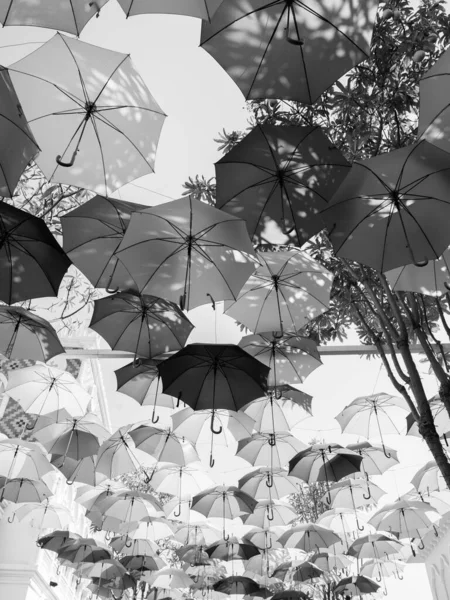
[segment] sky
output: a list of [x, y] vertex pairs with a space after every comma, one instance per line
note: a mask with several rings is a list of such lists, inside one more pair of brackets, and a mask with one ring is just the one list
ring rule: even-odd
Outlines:
[[[227, 131], [246, 128], [248, 115], [242, 94], [221, 68], [199, 45], [200, 20], [183, 17], [159, 15], [144, 15], [127, 19], [115, 0], [111, 0], [102, 9], [99, 19], [93, 18], [81, 34], [80, 40], [129, 54], [152, 94], [168, 116], [163, 127], [156, 159], [156, 173], [145, 177], [120, 190], [116, 195], [127, 200], [153, 205], [181, 196], [183, 183], [189, 176], [204, 175], [208, 178], [214, 176], [214, 162], [220, 158], [214, 138], [224, 127]], [[296, 435], [306, 443], [315, 438], [345, 444], [359, 441], [356, 436], [341, 435], [339, 426], [333, 417], [356, 397], [377, 392], [395, 393], [378, 360], [352, 356], [336, 357], [323, 357], [323, 365], [308, 378], [302, 389], [313, 396], [313, 418], [305, 419], [295, 431]], [[413, 475], [430, 458], [424, 444], [420, 439], [387, 435], [385, 442], [398, 450], [401, 464], [383, 477], [381, 485], [388, 493], [385, 501], [393, 499], [410, 488], [409, 482]], [[151, 417], [151, 408], [143, 408], [128, 397], [117, 392], [114, 370], [126, 364], [128, 360], [109, 359], [101, 361], [113, 428]], [[189, 341], [237, 343], [242, 335], [229, 317], [221, 315], [220, 304], [216, 313], [209, 307], [197, 308], [188, 315], [196, 326]], [[7, 27], [0, 32], [0, 64], [11, 64], [52, 36], [54, 32], [42, 29]], [[387, 600], [403, 596], [431, 600], [431, 593], [423, 569], [418, 565], [407, 567], [405, 581], [389, 580]], [[226, 483], [233, 483], [248, 470], [248, 465], [239, 459], [233, 459], [233, 447], [217, 452], [215, 474]], [[436, 391], [437, 383], [424, 370], [423, 377], [430, 396]], [[199, 447], [206, 466], [208, 462], [208, 440], [200, 440]]]

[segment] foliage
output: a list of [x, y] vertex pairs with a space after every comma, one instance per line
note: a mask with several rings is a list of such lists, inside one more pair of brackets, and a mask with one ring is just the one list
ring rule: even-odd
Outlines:
[[306, 483], [299, 485], [299, 494], [293, 494], [289, 497], [289, 501], [299, 516], [298, 523], [307, 523], [316, 522], [320, 516], [322, 514], [327, 510], [326, 506], [321, 502], [321, 498], [327, 493], [327, 486], [326, 482], [318, 482], [307, 485]]

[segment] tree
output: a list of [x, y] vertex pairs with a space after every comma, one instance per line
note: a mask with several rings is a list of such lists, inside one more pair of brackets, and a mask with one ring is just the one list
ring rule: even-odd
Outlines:
[[[319, 125], [349, 161], [367, 158], [412, 144], [416, 141], [419, 105], [419, 80], [450, 43], [450, 20], [443, 1], [423, 0], [416, 9], [409, 0], [388, 0], [381, 2], [373, 36], [370, 59], [356, 67], [330, 89], [312, 106], [304, 106], [294, 102], [276, 101], [252, 101], [248, 103], [250, 129], [257, 123]], [[450, 462], [436, 430], [417, 364], [410, 349], [411, 344], [420, 344], [430, 368], [439, 382], [439, 396], [450, 416], [450, 369], [440, 338], [443, 334], [450, 338], [450, 294], [435, 298], [413, 293], [394, 292], [383, 275], [361, 264], [336, 257], [325, 231], [308, 242], [304, 248], [335, 275], [330, 311], [310, 323], [301, 334], [311, 336], [323, 344], [335, 339], [344, 340], [351, 328], [356, 328], [361, 343], [375, 345], [391, 382], [407, 403], [423, 437], [450, 488]], [[215, 194], [214, 180], [210, 184], [198, 176], [191, 179], [185, 190], [210, 203]], [[246, 132], [223, 132], [217, 140], [222, 150], [230, 151]], [[259, 249], [277, 250], [272, 247], [258, 245]]]

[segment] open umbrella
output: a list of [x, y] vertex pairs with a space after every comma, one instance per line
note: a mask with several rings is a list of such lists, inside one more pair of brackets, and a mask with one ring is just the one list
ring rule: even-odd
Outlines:
[[328, 310], [333, 275], [303, 251], [281, 251], [279, 252], [261, 252], [257, 255], [261, 265], [244, 285], [234, 303], [225, 302], [225, 313], [244, 325], [253, 332], [281, 331], [294, 332], [301, 328], [311, 320]]
[[[157, 541], [166, 538], [172, 538], [174, 533], [177, 529], [176, 525], [172, 523], [164, 517], [147, 517], [137, 524], [124, 524], [121, 528], [121, 532], [125, 532], [129, 539], [133, 540], [144, 539], [150, 541]], [[154, 550], [157, 550], [156, 545]]]
[[336, 192], [322, 216], [328, 228], [330, 240], [337, 255], [360, 262], [382, 272], [413, 263], [418, 266], [425, 265], [427, 261], [439, 258], [450, 244], [450, 235], [443, 224], [450, 214], [450, 201], [446, 193], [450, 182], [450, 169], [448, 165], [448, 153], [424, 141], [361, 161], [355, 161], [349, 174]]
[[98, 471], [96, 467], [97, 459], [97, 455], [90, 456], [77, 460], [65, 456], [53, 455], [51, 462], [64, 476], [68, 485], [72, 484], [75, 482], [85, 484], [92, 486], [98, 486], [104, 481], [108, 479], [107, 475]]
[[11, 438], [11, 439], [0, 440], [0, 476], [4, 476], [7, 480], [18, 478], [24, 478], [36, 481], [40, 481], [44, 475], [53, 471], [54, 469], [47, 458], [42, 447], [36, 444], [18, 439]]
[[223, 0], [152, 0], [148, 1], [144, 0], [119, 0], [120, 5], [124, 11], [127, 17], [140, 14], [152, 14], [156, 13], [183, 15], [188, 16], [195, 17], [209, 21]]
[[286, 334], [281, 336], [276, 332], [245, 336], [240, 340], [239, 346], [270, 368], [268, 383], [275, 388], [279, 385], [301, 383], [307, 378], [309, 374], [321, 365], [320, 355], [317, 349], [317, 344], [314, 340], [296, 335]]
[[155, 459], [151, 458], [147, 453], [137, 449], [134, 441], [126, 427], [118, 430], [106, 440], [102, 444], [97, 455], [96, 470], [112, 480], [119, 475], [133, 471], [143, 466], [153, 466]]
[[0, 70], [0, 97], [1, 101], [0, 120], [0, 139], [7, 141], [0, 148], [0, 194], [5, 197], [12, 198], [18, 182], [28, 164], [39, 152], [39, 148], [29, 128], [7, 70], [3, 66]]
[[349, 568], [352, 564], [352, 559], [344, 555], [332, 554], [325, 552], [315, 554], [309, 559], [311, 563], [315, 565], [324, 571], [338, 571], [343, 570]]
[[445, 481], [440, 470], [435, 461], [431, 460], [418, 470], [411, 481], [411, 483], [418, 492], [423, 494], [446, 489]]
[[305, 393], [290, 386], [286, 385], [277, 387], [277, 391], [281, 388], [291, 388], [292, 395], [292, 399], [285, 396], [288, 391], [278, 393], [273, 389], [269, 389], [268, 394], [247, 404], [241, 411], [250, 417], [255, 421], [255, 430], [259, 432], [273, 432], [277, 430], [290, 431], [302, 420], [312, 414], [310, 409], [312, 397]]
[[10, 75], [31, 129], [41, 150], [37, 163], [47, 179], [85, 188], [107, 196], [128, 182], [153, 171], [157, 143], [165, 116], [136, 71], [128, 55], [110, 51], [57, 33], [54, 37], [9, 68]]
[[[439, 513], [430, 505], [425, 502], [418, 502], [402, 500], [384, 506], [371, 516], [369, 523], [377, 529], [395, 533], [399, 539], [409, 539], [417, 537], [421, 540], [421, 546], [423, 546], [422, 534], [426, 533], [440, 517]], [[436, 537], [438, 535], [435, 528]]]
[[110, 293], [135, 287], [135, 283], [131, 276], [115, 255], [116, 251], [125, 235], [132, 213], [146, 207], [135, 203], [126, 202], [97, 195], [87, 202], [62, 216], [61, 221], [63, 233], [63, 246], [66, 253], [78, 269], [84, 274], [94, 287], [107, 289]]
[[56, 368], [41, 364], [37, 364], [32, 366], [10, 371], [8, 376], [7, 393], [20, 404], [27, 413], [51, 415], [43, 422], [45, 426], [49, 420], [61, 418], [67, 421], [74, 417], [80, 417], [84, 415], [91, 400], [91, 396], [84, 390], [70, 373]]
[[146, 518], [157, 517], [163, 516], [163, 512], [161, 506], [153, 495], [137, 491], [127, 491], [114, 493], [95, 503], [95, 511], [101, 514], [102, 520], [102, 529], [116, 531], [120, 531], [124, 524], [137, 523]]
[[243, 476], [238, 483], [239, 488], [257, 500], [279, 499], [294, 493], [298, 493], [298, 489], [295, 482], [296, 480], [288, 475], [286, 470], [279, 468], [271, 469], [267, 467], [261, 467]]
[[10, 360], [26, 358], [32, 360], [45, 362], [57, 355], [65, 352], [56, 332], [49, 322], [33, 313], [20, 307], [0, 306], [0, 353]]
[[241, 439], [238, 444], [236, 455], [246, 460], [252, 465], [265, 467], [271, 470], [285, 467], [289, 461], [295, 454], [305, 449], [306, 445], [288, 432], [278, 431], [275, 433], [257, 433], [247, 438]]
[[438, 297], [446, 293], [450, 284], [450, 251], [448, 248], [439, 259], [431, 260], [424, 266], [418, 266], [411, 264], [388, 271], [385, 275], [393, 291], [408, 291]]
[[243, 520], [246, 525], [253, 525], [265, 529], [273, 526], [286, 525], [297, 519], [298, 515], [292, 505], [285, 501], [270, 499], [259, 500], [252, 513], [244, 517]]
[[348, 444], [347, 448], [359, 454], [363, 457], [360, 467], [361, 472], [364, 473], [367, 478], [373, 475], [381, 475], [386, 471], [399, 463], [397, 453], [394, 449], [385, 447], [381, 445], [371, 444], [368, 442], [361, 442], [356, 444]]
[[355, 512], [359, 508], [376, 504], [381, 497], [387, 493], [372, 482], [362, 479], [357, 479], [347, 478], [331, 485], [328, 493], [323, 496], [321, 501], [335, 508], [353, 508]]
[[153, 474], [160, 463], [167, 462], [180, 466], [185, 466], [189, 464], [200, 460], [193, 444], [189, 441], [171, 431], [171, 428], [162, 429], [152, 426], [142, 425], [128, 432], [134, 442], [136, 448], [151, 456], [155, 464]]
[[2, 282], [0, 293], [0, 299], [9, 304], [30, 299], [52, 296], [57, 296], [60, 283], [71, 263], [68, 258], [43, 220], [2, 201], [0, 208], [0, 275]]
[[258, 262], [250, 240], [244, 221], [188, 196], [133, 215], [117, 255], [131, 274], [141, 292], [153, 294], [180, 304], [181, 308], [189, 310], [212, 301], [235, 299]]
[[317, 520], [317, 523], [325, 527], [327, 527], [340, 534], [342, 533], [345, 539], [347, 540], [353, 536], [356, 532], [364, 530], [367, 525], [360, 527], [359, 514], [355, 507], [336, 507], [322, 513]]
[[272, 98], [290, 100], [311, 104], [333, 83], [358, 63], [368, 58], [370, 40], [378, 2], [371, 0], [362, 6], [357, 6], [350, 0], [340, 1], [338, 12], [333, 0], [314, 1], [306, 3], [300, 0], [289, 1], [281, 0], [229, 0], [221, 4], [210, 24], [204, 22], [202, 26], [201, 44], [219, 63], [233, 79], [247, 98]]
[[213, 585], [213, 589], [228, 596], [235, 595], [241, 595], [259, 592], [260, 586], [254, 580], [247, 577], [237, 576], [231, 576], [219, 581]]
[[347, 552], [351, 556], [361, 559], [373, 558], [380, 559], [384, 558], [384, 555], [388, 556], [398, 554], [402, 548], [403, 544], [393, 537], [380, 533], [374, 533], [358, 538], [352, 543]]
[[341, 594], [344, 598], [346, 597], [361, 596], [367, 594], [372, 594], [377, 593], [380, 588], [380, 586], [371, 579], [362, 575], [357, 575], [355, 576], [347, 577], [340, 580], [336, 585], [334, 589], [334, 594]]
[[82, 563], [94, 563], [100, 560], [108, 559], [112, 558], [112, 551], [104, 546], [100, 546], [93, 538], [81, 538], [76, 540], [70, 541], [59, 549], [58, 554], [58, 559], [68, 561], [75, 565]]
[[44, 503], [29, 502], [22, 504], [15, 510], [13, 518], [15, 517], [19, 522], [27, 523], [32, 527], [40, 529], [62, 529], [67, 526], [71, 520], [71, 515], [67, 507], [59, 504], [49, 504], [48, 498]]
[[315, 551], [321, 548], [325, 549], [336, 543], [341, 542], [341, 538], [331, 530], [312, 523], [307, 523], [294, 526], [281, 535], [277, 540], [286, 548], [296, 548], [308, 552]]
[[[156, 543], [149, 539], [142, 538], [132, 539], [126, 534], [115, 537], [111, 540], [110, 545], [116, 552], [126, 556], [136, 556], [149, 557], [156, 560], [159, 548]], [[137, 523], [130, 523], [126, 525], [135, 525]], [[164, 564], [160, 566], [165, 566], [165, 562]]]
[[[161, 363], [158, 367], [163, 383], [163, 392], [178, 397], [195, 410], [208, 409], [224, 409], [236, 411], [252, 399], [260, 397], [264, 392], [267, 386], [268, 368], [239, 347], [231, 344], [190, 344], [171, 357]], [[214, 422], [212, 418], [210, 428], [214, 430]], [[221, 429], [215, 430], [220, 433]]]
[[152, 573], [150, 577], [146, 580], [152, 587], [161, 588], [168, 590], [191, 587], [193, 584], [193, 580], [180, 569], [167, 567], [162, 569], [155, 573]]
[[57, 530], [40, 537], [36, 542], [38, 546], [42, 549], [47, 550], [54, 552], [58, 552], [60, 548], [69, 542], [80, 538], [81, 536], [77, 533], [72, 532], [68, 530]]
[[3, 0], [0, 4], [0, 22], [5, 26], [33, 26], [64, 31], [74, 35], [79, 36], [82, 30], [88, 22], [94, 15], [99, 16], [101, 8], [108, 0], [96, 0], [92, 2], [74, 2], [70, 0], [58, 1], [60, 0], [46, 0], [46, 2], [29, 3], [24, 0], [15, 0], [9, 1]]
[[[445, 406], [438, 393], [437, 395], [428, 400], [433, 417], [434, 423], [439, 436], [444, 438], [444, 441], [450, 434], [450, 418]], [[411, 412], [406, 416], [407, 428], [407, 435], [421, 437], [419, 431], [418, 424]]]
[[325, 227], [320, 214], [350, 169], [350, 165], [338, 149], [334, 147], [319, 127], [265, 124], [257, 126], [216, 163], [217, 193], [216, 207], [245, 220], [251, 237], [275, 244], [293, 243], [299, 246]]
[[222, 540], [209, 546], [206, 551], [210, 558], [223, 560], [226, 561], [232, 561], [237, 559], [242, 560], [247, 560], [252, 557], [260, 554], [259, 548], [254, 544], [246, 540], [242, 540], [233, 536], [226, 540]]
[[408, 410], [406, 403], [402, 398], [383, 393], [379, 393], [366, 396], [362, 396], [355, 399], [347, 406], [335, 417], [341, 427], [343, 433], [354, 433], [368, 438], [377, 437], [381, 439], [383, 450], [387, 458], [391, 458], [385, 447], [383, 439], [383, 435], [393, 433], [400, 434], [404, 424], [404, 419]]
[[173, 303], [155, 296], [135, 294], [130, 292], [121, 292], [95, 301], [93, 314], [89, 327], [95, 331], [105, 339], [113, 349], [129, 351], [134, 353], [135, 357], [153, 358], [164, 353], [181, 349], [186, 342], [189, 335], [193, 328], [192, 324], [180, 309]]
[[7, 500], [15, 503], [34, 502], [39, 503], [53, 495], [53, 493], [43, 481], [39, 481], [23, 478], [19, 478], [7, 479], [0, 476], [0, 501]]
[[406, 565], [402, 562], [397, 560], [375, 560], [364, 561], [360, 574], [370, 578], [375, 578], [379, 583], [384, 578], [394, 576], [401, 580], [403, 579], [402, 573]]
[[121, 557], [120, 561], [123, 566], [129, 571], [139, 571], [141, 574], [145, 571], [157, 571], [163, 568], [167, 567], [167, 563], [157, 556], [149, 556], [141, 555], [135, 554], [137, 555], [130, 555]]
[[199, 523], [195, 522], [191, 522], [182, 524], [181, 523], [174, 537], [175, 540], [185, 545], [191, 544], [195, 545], [204, 546], [212, 544], [220, 539], [220, 531], [214, 528], [206, 522]]

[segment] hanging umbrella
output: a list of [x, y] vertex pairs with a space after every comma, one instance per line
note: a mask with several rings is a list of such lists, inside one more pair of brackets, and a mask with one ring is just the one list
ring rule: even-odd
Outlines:
[[278, 592], [272, 596], [272, 600], [309, 600], [310, 596], [306, 593], [302, 591], [298, 590], [284, 590], [279, 592]]
[[[351, 538], [354, 533], [364, 530], [367, 526], [371, 529], [365, 522], [363, 526], [360, 526], [360, 515], [355, 508], [340, 507], [336, 507], [322, 513], [317, 520], [317, 523], [334, 531], [340, 534], [342, 533], [344, 538], [347, 539]], [[367, 519], [363, 519], [364, 522]]]
[[72, 417], [68, 414], [60, 414], [66, 411], [59, 411], [40, 416], [37, 420], [33, 430], [33, 437], [41, 443], [49, 453], [61, 456], [67, 456], [77, 461], [90, 456], [96, 455], [102, 442], [110, 435], [108, 431], [102, 424], [98, 416], [94, 413], [89, 412], [80, 417]]
[[136, 401], [143, 406], [153, 405], [152, 422], [157, 423], [160, 417], [156, 415], [156, 407], [174, 408], [177, 406], [176, 399], [161, 392], [162, 386], [159, 376], [159, 372], [157, 367], [160, 361], [151, 359], [140, 359], [140, 361], [134, 361], [115, 371], [117, 382], [117, 391], [132, 397]]
[[48, 41], [9, 68], [10, 75], [31, 129], [41, 150], [37, 163], [47, 179], [95, 191], [107, 196], [128, 182], [153, 171], [156, 147], [165, 115], [153, 98], [131, 62], [130, 56], [100, 48], [58, 33]]
[[379, 500], [386, 492], [372, 482], [368, 480], [347, 478], [345, 480], [339, 481], [330, 486], [329, 493], [326, 493], [320, 500], [335, 508], [342, 507], [352, 508], [355, 509], [376, 504]]
[[376, 593], [380, 588], [380, 586], [372, 580], [362, 575], [353, 576], [344, 578], [339, 581], [334, 589], [334, 594], [340, 594], [344, 597], [348, 596], [350, 597]]
[[[7, 70], [3, 66], [0, 70], [0, 94], [1, 102], [0, 125], [0, 138], [9, 142], [2, 147], [0, 154], [0, 195], [9, 198], [13, 197], [14, 191], [21, 176], [29, 163], [39, 152], [39, 148], [29, 128]], [[11, 214], [22, 212], [10, 205], [2, 204], [2, 211], [11, 209]], [[2, 293], [6, 293], [6, 289], [2, 289]], [[5, 287], [8, 280], [4, 280]]]
[[298, 582], [305, 582], [318, 579], [324, 574], [324, 571], [316, 565], [309, 561], [306, 561], [293, 568], [287, 580], [291, 583]]
[[322, 364], [316, 342], [312, 339], [294, 335], [286, 334], [280, 337], [276, 332], [244, 336], [238, 345], [271, 369], [269, 374], [268, 383], [276, 388], [278, 384], [295, 384], [302, 383], [308, 376], [312, 372]]
[[311, 320], [328, 310], [333, 275], [305, 253], [298, 251], [281, 251], [279, 252], [261, 252], [256, 255], [261, 264], [244, 285], [235, 302], [225, 302], [225, 313], [256, 333], [269, 331], [294, 332], [301, 328]]
[[182, 568], [187, 572], [185, 568], [185, 564], [192, 564], [198, 566], [206, 566], [210, 565], [210, 559], [207, 553], [199, 546], [184, 546], [174, 551], [179, 560], [184, 564]]
[[361, 569], [360, 574], [370, 578], [374, 578], [379, 582], [384, 578], [394, 576], [401, 580], [403, 579], [402, 573], [405, 567], [405, 563], [397, 560], [368, 560], [370, 561], [365, 561]]
[[135, 283], [131, 276], [115, 255], [115, 253], [123, 238], [133, 212], [138, 211], [146, 206], [96, 195], [95, 197], [61, 217], [64, 250], [75, 265], [96, 288], [105, 288], [111, 293], [127, 289], [134, 289]]
[[102, 529], [118, 532], [125, 524], [132, 523], [137, 523], [148, 517], [160, 517], [164, 515], [162, 508], [158, 501], [152, 495], [136, 491], [129, 491], [125, 492], [117, 492], [95, 503], [95, 511], [101, 514]]
[[152, 0], [149, 2], [145, 0], [119, 0], [120, 5], [124, 11], [127, 17], [142, 14], [152, 14], [156, 13], [182, 15], [200, 18], [209, 21], [223, 0]]
[[266, 388], [269, 369], [236, 345], [227, 344], [190, 344], [175, 355], [166, 360], [158, 366], [163, 383], [163, 392], [180, 398], [195, 410], [208, 409], [218, 409], [237, 410], [252, 399], [260, 397]]
[[123, 524], [120, 530], [122, 533], [125, 532], [129, 539], [143, 539], [151, 541], [157, 541], [166, 538], [172, 538], [174, 533], [176, 530], [176, 525], [168, 520], [164, 517], [147, 517], [138, 523]]
[[402, 543], [400, 542], [392, 536], [379, 533], [374, 533], [358, 538], [352, 543], [347, 552], [350, 556], [360, 559], [374, 558], [379, 559], [384, 558], [384, 554], [388, 556], [398, 554], [402, 547]]
[[285, 548], [296, 548], [308, 552], [315, 551], [321, 548], [327, 548], [333, 544], [341, 542], [341, 538], [332, 531], [313, 523], [307, 523], [294, 526], [279, 537], [278, 540]]
[[112, 479], [122, 474], [134, 471], [142, 466], [152, 466], [155, 461], [146, 453], [136, 448], [135, 442], [126, 428], [121, 428], [106, 440], [102, 444], [97, 455], [96, 470], [106, 476], [107, 478]]
[[129, 292], [120, 292], [111, 296], [94, 301], [94, 310], [89, 327], [95, 331], [107, 341], [112, 349], [133, 352], [135, 357], [140, 356], [147, 358], [152, 358], [164, 353], [181, 349], [185, 344], [187, 339], [193, 328], [192, 324], [184, 314], [175, 304], [154, 296], [134, 294]]
[[16, 503], [23, 503], [34, 502], [39, 503], [53, 495], [53, 493], [43, 481], [36, 481], [24, 478], [16, 478], [8, 479], [0, 477], [0, 501], [5, 500]]
[[25, 412], [39, 415], [45, 414], [47, 418], [43, 423], [48, 423], [48, 419], [59, 418], [70, 420], [72, 416], [80, 417], [86, 413], [88, 405], [92, 398], [80, 385], [70, 373], [56, 368], [41, 364], [37, 364], [32, 366], [10, 371], [8, 375], [8, 383], [5, 391], [22, 406]]
[[279, 468], [271, 469], [267, 467], [261, 467], [243, 476], [238, 482], [238, 486], [241, 490], [258, 500], [265, 500], [272, 499], [277, 500], [290, 494], [298, 493], [298, 489], [295, 482], [295, 479], [289, 476], [286, 470]]
[[[251, 542], [262, 550], [263, 555], [273, 549], [283, 548], [278, 541], [278, 537], [288, 528], [285, 526], [275, 526], [272, 522], [264, 528], [259, 527], [255, 527], [243, 536], [243, 539]], [[247, 570], [252, 570], [252, 566], [247, 563]], [[267, 560], [268, 556], [266, 556]]]
[[34, 481], [40, 481], [44, 475], [53, 471], [53, 468], [39, 445], [28, 442], [18, 439], [11, 438], [11, 439], [0, 440], [0, 475], [5, 476], [7, 480], [18, 478], [25, 478]]
[[438, 60], [433, 65], [423, 76], [420, 81], [420, 106], [418, 132], [419, 137], [426, 140], [439, 148], [448, 152], [450, 150], [449, 137], [449, 101], [448, 103], [449, 92], [450, 53], [447, 51], [442, 53]]
[[372, 444], [365, 442], [361, 442], [356, 444], [348, 444], [347, 448], [363, 457], [360, 468], [361, 472], [365, 474], [366, 477], [374, 475], [380, 475], [397, 464], [399, 463], [397, 452], [391, 448], [387, 448], [380, 445]]
[[57, 530], [38, 538], [36, 543], [39, 547], [44, 550], [48, 550], [57, 553], [62, 546], [69, 542], [73, 540], [79, 539], [82, 537], [77, 533], [75, 533], [68, 530]]
[[[433, 420], [437, 431], [440, 437], [443, 437], [445, 441], [447, 437], [450, 434], [450, 418], [445, 406], [439, 396], [438, 394], [429, 400], [430, 408], [433, 416]], [[422, 437], [419, 432], [418, 424], [413, 415], [411, 413], [406, 416], [407, 426], [407, 435], [410, 435], [418, 437]]]
[[193, 584], [193, 580], [180, 569], [172, 568], [164, 568], [155, 573], [152, 573], [150, 577], [146, 581], [153, 587], [168, 590], [191, 587]]
[[331, 571], [337, 571], [347, 569], [352, 565], [352, 560], [348, 557], [344, 555], [330, 554], [326, 552], [314, 554], [310, 559], [311, 563], [324, 571], [330, 572]]
[[212, 301], [235, 299], [246, 281], [253, 272], [258, 261], [252, 247], [244, 221], [188, 196], [133, 215], [123, 241], [116, 254], [132, 275], [142, 293], [150, 293], [180, 304], [181, 308], [189, 310]]
[[[334, 147], [319, 127], [267, 124], [257, 126], [230, 151], [216, 163], [217, 193], [216, 207], [245, 220], [251, 237], [273, 244], [286, 244], [290, 242], [300, 246], [324, 227], [320, 214], [349, 171], [350, 165], [338, 149]], [[307, 271], [308, 256], [297, 252], [299, 260], [297, 264]], [[303, 277], [313, 279], [310, 273], [306, 272]], [[316, 263], [310, 259], [309, 264], [314, 267]], [[319, 269], [320, 275], [327, 272], [323, 269]]]
[[75, 565], [82, 563], [94, 563], [100, 560], [108, 559], [112, 558], [112, 552], [106, 547], [99, 546], [95, 540], [91, 538], [79, 538], [81, 539], [69, 542], [60, 548], [58, 552], [58, 559], [68, 561]]
[[167, 563], [157, 556], [130, 555], [119, 558], [121, 563], [128, 571], [139, 571], [141, 574], [145, 571], [157, 571], [163, 568], [167, 567]]
[[177, 531], [174, 535], [174, 540], [175, 540], [185, 545], [191, 544], [204, 546], [209, 545], [219, 540], [221, 536], [220, 531], [214, 528], [209, 524], [205, 522], [203, 523], [192, 522], [187, 524], [181, 523]]
[[227, 596], [248, 594], [257, 592], [261, 587], [253, 580], [247, 577], [237, 576], [231, 576], [219, 581], [212, 586], [215, 591], [228, 595]]
[[93, 564], [87, 563], [78, 567], [78, 574], [83, 577], [92, 578], [90, 579], [97, 578], [104, 583], [112, 579], [121, 578], [126, 574], [126, 570], [118, 560], [112, 558], [100, 560]]
[[239, 441], [236, 456], [242, 458], [255, 466], [262, 466], [270, 469], [270, 470], [283, 468], [294, 455], [305, 448], [305, 444], [288, 432], [278, 431], [275, 433], [258, 433]]
[[286, 525], [298, 518], [298, 515], [293, 507], [289, 503], [278, 500], [269, 499], [267, 500], [259, 500], [252, 513], [242, 519], [246, 525], [253, 525], [265, 529], [273, 526]]
[[[71, 263], [68, 258], [43, 220], [4, 202], [0, 206], [0, 275], [2, 282], [0, 293], [0, 300], [9, 304], [30, 299], [53, 296], [57, 296], [60, 284]], [[0, 95], [1, 93], [1, 78], [2, 72], [0, 70]]]
[[191, 509], [201, 513], [208, 518], [211, 517], [223, 518], [223, 538], [226, 540], [230, 538], [225, 535], [225, 518], [232, 519], [236, 517], [251, 513], [255, 509], [257, 502], [250, 496], [244, 492], [233, 486], [216, 486], [216, 487], [208, 489], [193, 497], [191, 505]]
[[31, 4], [22, 0], [14, 0], [10, 1], [2, 1], [0, 5], [0, 21], [3, 26], [33, 26], [64, 31], [79, 37], [82, 30], [94, 15], [99, 16], [101, 8], [108, 0], [98, 0], [88, 3], [72, 2], [69, 0], [62, 2], [51, 0], [45, 4], [39, 3]]
[[241, 411], [253, 419], [255, 423], [254, 427], [257, 432], [273, 432], [278, 430], [289, 431], [294, 428], [297, 424], [307, 416], [311, 415], [310, 408], [312, 397], [299, 390], [292, 387], [294, 400], [284, 397], [280, 391], [280, 398], [277, 398], [277, 394], [272, 390], [266, 395], [247, 404]]
[[393, 396], [385, 393], [379, 393], [366, 396], [358, 397], [345, 407], [341, 413], [335, 417], [341, 427], [343, 433], [353, 433], [368, 438], [379, 437], [382, 442], [382, 446], [387, 458], [391, 458], [384, 445], [383, 435], [395, 433], [400, 434], [404, 424], [403, 420], [406, 415], [408, 408], [405, 402], [402, 398]]
[[[210, 430], [210, 466], [214, 467], [214, 444], [215, 436], [222, 433], [227, 446], [234, 440], [239, 440], [252, 434], [254, 427], [254, 420], [240, 411], [238, 412], [219, 409], [220, 410], [210, 409], [193, 411], [190, 407], [186, 408], [171, 415], [172, 422], [174, 431], [179, 435], [184, 437], [195, 444], [206, 433], [206, 429]], [[217, 425], [218, 429], [214, 429], [214, 421], [217, 421]]]
[[427, 261], [439, 258], [450, 244], [450, 236], [443, 224], [450, 213], [450, 202], [446, 193], [450, 180], [450, 170], [448, 166], [448, 154], [426, 142], [416, 144], [361, 161], [355, 161], [349, 174], [322, 215], [329, 231], [329, 237], [337, 255], [360, 262], [382, 272], [413, 263], [417, 266], [425, 265]]
[[416, 473], [411, 481], [411, 483], [418, 492], [423, 494], [435, 491], [445, 490], [446, 486], [445, 481], [440, 470], [435, 461], [428, 461], [421, 469], [419, 469]]
[[325, 481], [329, 487], [329, 482], [335, 482], [353, 473], [359, 471], [362, 460], [362, 456], [337, 444], [315, 444], [300, 452], [289, 461], [289, 475], [299, 478], [309, 484], [321, 481]]
[[393, 291], [408, 291], [438, 297], [446, 293], [450, 284], [450, 251], [448, 248], [439, 259], [431, 260], [424, 266], [419, 267], [413, 264], [408, 265], [388, 271], [385, 275]]
[[116, 577], [110, 580], [103, 580], [100, 578], [95, 576], [91, 578], [91, 582], [86, 589], [90, 590], [95, 595], [111, 600], [111, 594], [117, 595], [118, 599], [125, 590], [135, 590], [137, 586], [137, 581], [129, 574], [124, 574], [126, 575]]
[[233, 536], [225, 540], [220, 541], [206, 548], [206, 551], [210, 558], [223, 560], [226, 561], [230, 561], [238, 559], [241, 560], [247, 560], [252, 557], [260, 554], [260, 550], [256, 545]]
[[49, 504], [47, 499], [44, 503], [29, 502], [23, 504], [15, 510], [13, 518], [15, 517], [19, 522], [27, 523], [31, 527], [35, 527], [39, 529], [62, 529], [68, 526], [71, 520], [71, 515], [68, 509], [64, 506], [57, 504]]
[[106, 480], [96, 486], [87, 485], [79, 486], [77, 489], [75, 497], [75, 501], [80, 504], [85, 508], [89, 510], [95, 507], [95, 503], [117, 492], [125, 492], [129, 490], [122, 483]]
[[385, 505], [375, 513], [374, 513], [369, 521], [376, 529], [395, 533], [399, 539], [409, 539], [417, 537], [421, 540], [421, 545], [423, 545], [421, 536], [429, 530], [440, 517], [439, 513], [427, 503], [421, 502], [406, 501], [402, 500], [394, 503]]
[[131, 538], [127, 535], [115, 536], [111, 541], [110, 545], [115, 551], [123, 555], [130, 556], [145, 556], [156, 559], [159, 548], [157, 544], [151, 540], [140, 538], [135, 539]]
[[0, 354], [11, 360], [26, 358], [26, 359], [46, 362], [55, 356], [65, 352], [56, 332], [49, 322], [33, 313], [20, 307], [0, 306]]
[[219, 63], [238, 85], [246, 99], [272, 98], [298, 101], [302, 103], [313, 104], [318, 97], [339, 78], [360, 62], [368, 59], [370, 40], [378, 3], [371, 1], [359, 8], [347, 0], [340, 3], [338, 12], [334, 2], [330, 0], [306, 4], [298, 0], [292, 2], [252, 0], [248, 2], [235, 0], [221, 4], [210, 24], [204, 22], [202, 26], [201, 44]]
[[172, 432], [170, 428], [164, 429], [160, 429], [153, 426], [142, 425], [130, 431], [129, 435], [133, 440], [137, 449], [144, 452], [152, 457], [156, 462], [153, 472], [154, 473], [159, 463], [166, 462], [174, 463], [179, 466], [185, 466], [189, 464], [200, 460], [198, 455], [192, 443]]
[[96, 470], [97, 459], [97, 455], [90, 456], [77, 460], [65, 456], [53, 455], [51, 462], [66, 478], [66, 482], [69, 486], [75, 482], [85, 484], [92, 486], [97, 486], [107, 479], [108, 476]]

